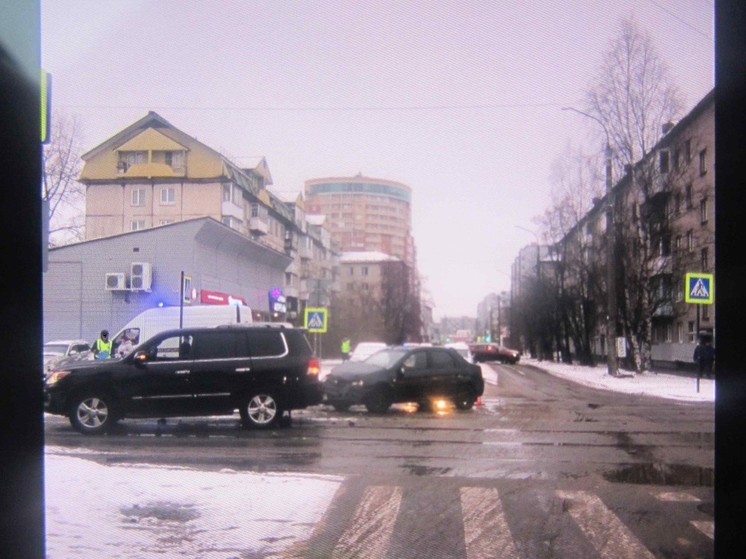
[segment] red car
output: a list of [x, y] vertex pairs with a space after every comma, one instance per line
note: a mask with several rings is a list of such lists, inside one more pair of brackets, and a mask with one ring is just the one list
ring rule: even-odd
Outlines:
[[482, 343], [480, 344], [471, 344], [469, 347], [475, 363], [487, 361], [496, 361], [513, 364], [517, 363], [520, 359], [521, 354], [519, 351], [508, 348], [495, 343]]

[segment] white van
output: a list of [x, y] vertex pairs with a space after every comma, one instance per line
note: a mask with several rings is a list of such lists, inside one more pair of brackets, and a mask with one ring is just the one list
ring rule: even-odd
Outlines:
[[[156, 307], [147, 309], [136, 316], [129, 322], [112, 338], [114, 355], [125, 354], [140, 343], [145, 341], [154, 335], [163, 331], [180, 327], [180, 307]], [[210, 327], [229, 324], [253, 324], [252, 310], [247, 305], [199, 305], [197, 306], [184, 306], [182, 327]]]

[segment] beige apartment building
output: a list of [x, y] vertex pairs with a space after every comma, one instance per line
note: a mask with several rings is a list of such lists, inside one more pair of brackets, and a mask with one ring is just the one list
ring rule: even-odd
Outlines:
[[262, 246], [291, 257], [294, 261], [286, 268], [284, 291], [287, 298], [287, 319], [295, 319], [301, 316], [314, 279], [333, 279], [335, 260], [325, 223], [307, 224], [303, 198], [287, 204], [267, 189], [273, 182], [266, 160], [262, 157], [250, 158], [249, 164], [239, 166], [225, 156], [178, 129], [152, 110], [144, 117], [83, 155], [84, 166], [79, 180], [86, 186], [86, 240], [153, 228], [196, 218], [210, 217]]

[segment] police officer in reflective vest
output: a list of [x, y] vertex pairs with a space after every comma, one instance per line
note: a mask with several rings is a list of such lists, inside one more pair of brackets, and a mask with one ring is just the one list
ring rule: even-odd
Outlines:
[[342, 358], [343, 362], [348, 360], [350, 356], [351, 346], [350, 339], [346, 337], [342, 340], [341, 347]]
[[109, 339], [109, 335], [108, 330], [103, 329], [100, 334], [100, 338], [96, 340], [92, 346], [92, 350], [95, 358], [101, 360], [110, 358], [112, 354], [112, 343]]

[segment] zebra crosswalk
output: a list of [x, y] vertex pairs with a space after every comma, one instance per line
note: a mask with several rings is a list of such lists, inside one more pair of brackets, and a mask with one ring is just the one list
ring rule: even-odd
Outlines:
[[[660, 551], [658, 542], [643, 543], [656, 531], [649, 528], [640, 536], [638, 524], [618, 513], [623, 505], [608, 506], [600, 495], [584, 490], [548, 488], [527, 490], [505, 489], [513, 495], [503, 495], [501, 488], [469, 485], [436, 489], [445, 504], [441, 511], [427, 511], [437, 520], [428, 523], [428, 515], [406, 515], [404, 501], [411, 498], [421, 504], [422, 495], [434, 491], [431, 487], [408, 488], [382, 484], [365, 486], [350, 504], [348, 513], [336, 517], [333, 522], [340, 523], [330, 542], [329, 522], [321, 522], [314, 529], [309, 540], [282, 555], [286, 559], [321, 557], [336, 559], [398, 559], [422, 557], [462, 559], [538, 559], [542, 558], [647, 559], [668, 556], [669, 551]], [[634, 507], [654, 508], [658, 502], [661, 527], [671, 528], [671, 516], [692, 516], [686, 520], [677, 520], [676, 536], [668, 539], [684, 546], [698, 545], [697, 557], [713, 556], [714, 523], [696, 509], [701, 498], [689, 491], [641, 491]], [[449, 541], [447, 554], [438, 554], [438, 539], [453, 538], [455, 534], [464, 539], [456, 545]], [[413, 534], [429, 526], [433, 532], [425, 536]], [[418, 549], [412, 542], [419, 542], [420, 548], [423, 539], [428, 540], [427, 549]], [[525, 504], [527, 494], [542, 505]], [[458, 530], [443, 530], [457, 522], [461, 524]], [[546, 549], [526, 539], [538, 538]], [[690, 549], [682, 549], [677, 556], [685, 557]], [[563, 539], [557, 545], [551, 541]], [[688, 526], [689, 532], [681, 536]]]

